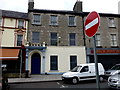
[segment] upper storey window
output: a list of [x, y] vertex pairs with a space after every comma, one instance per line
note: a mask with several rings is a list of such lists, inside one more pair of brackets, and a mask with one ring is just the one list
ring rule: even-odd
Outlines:
[[18, 23], [18, 28], [22, 29], [23, 27], [24, 29], [24, 20], [19, 20]]
[[51, 15], [50, 18], [50, 25], [58, 25], [58, 19], [57, 15]]
[[41, 24], [41, 16], [38, 14], [33, 14], [33, 19], [32, 24], [39, 24], [37, 25]]
[[76, 26], [76, 23], [75, 16], [69, 16], [68, 25], [71, 26]]
[[109, 27], [116, 27], [115, 24], [115, 19], [113, 18], [109, 18], [109, 24], [108, 22]]

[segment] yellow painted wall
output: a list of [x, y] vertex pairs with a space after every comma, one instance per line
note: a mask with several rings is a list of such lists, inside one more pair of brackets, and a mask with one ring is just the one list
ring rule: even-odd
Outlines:
[[2, 37], [2, 45], [0, 46], [5, 47], [14, 47], [14, 29], [4, 29], [4, 31]]
[[4, 26], [7, 27], [15, 27], [16, 19], [10, 18], [5, 18], [4, 22]]
[[[16, 19], [10, 18], [4, 18], [4, 28], [2, 29], [4, 29], [2, 37], [1, 46], [4, 47], [14, 47], [15, 36], [15, 32], [14, 32], [16, 29], [8, 29], [11, 28], [15, 28], [16, 23]], [[24, 46], [25, 44], [27, 40], [26, 41], [27, 37], [26, 38], [27, 34], [27, 29], [26, 32], [24, 36], [25, 36], [23, 40], [24, 40]], [[26, 21], [26, 28], [28, 28], [28, 21]], [[20, 19], [17, 19], [17, 24], [16, 28], [18, 25], [18, 20]], [[6, 29], [6, 27], [7, 27], [7, 28]], [[17, 30], [18, 30], [19, 29], [17, 29]]]

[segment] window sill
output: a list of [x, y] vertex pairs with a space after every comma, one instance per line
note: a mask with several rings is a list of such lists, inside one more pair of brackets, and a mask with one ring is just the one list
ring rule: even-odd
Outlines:
[[117, 46], [111, 46], [111, 48], [120, 48]]
[[76, 25], [68, 25], [68, 27], [76, 27]]
[[95, 46], [98, 48], [102, 48], [102, 46]]
[[58, 25], [59, 24], [53, 25], [55, 24], [49, 24], [49, 26], [53, 26], [57, 27]]
[[116, 30], [116, 27], [114, 26], [109, 26], [109, 28], [115, 28]]
[[43, 24], [38, 24], [32, 23], [32, 25], [37, 26], [41, 26]]
[[50, 72], [59, 72], [59, 70], [50, 70]]

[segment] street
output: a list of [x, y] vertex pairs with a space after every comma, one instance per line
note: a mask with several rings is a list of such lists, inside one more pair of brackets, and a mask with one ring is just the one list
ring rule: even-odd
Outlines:
[[[14, 84], [10, 84], [10, 90], [15, 90], [16, 89], [23, 90], [29, 88], [27, 89], [33, 90], [31, 89], [35, 90], [33, 89], [44, 88], [67, 88], [65, 89], [70, 88], [76, 88], [87, 89], [92, 88], [90, 89], [95, 89], [96, 87], [96, 81], [94, 80], [90, 81], [82, 81], [75, 85], [71, 84], [72, 83], [67, 83], [67, 84], [62, 81], [57, 81], [47, 82], [43, 82], [29, 83]], [[105, 90], [109, 90], [108, 85], [107, 87], [107, 82], [104, 82], [100, 83], [100, 88]]]

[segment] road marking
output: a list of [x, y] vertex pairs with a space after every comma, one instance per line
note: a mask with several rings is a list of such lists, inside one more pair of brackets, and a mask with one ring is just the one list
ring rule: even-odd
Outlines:
[[87, 30], [93, 26], [98, 23], [98, 18], [95, 19], [91, 22], [85, 26], [85, 30]]
[[57, 82], [58, 85], [61, 85], [59, 84], [61, 83]]
[[68, 88], [68, 86], [61, 85], [60, 89], [61, 88]]
[[68, 88], [68, 86], [61, 85], [58, 81], [57, 83], [59, 86], [60, 84], [60, 88]]

